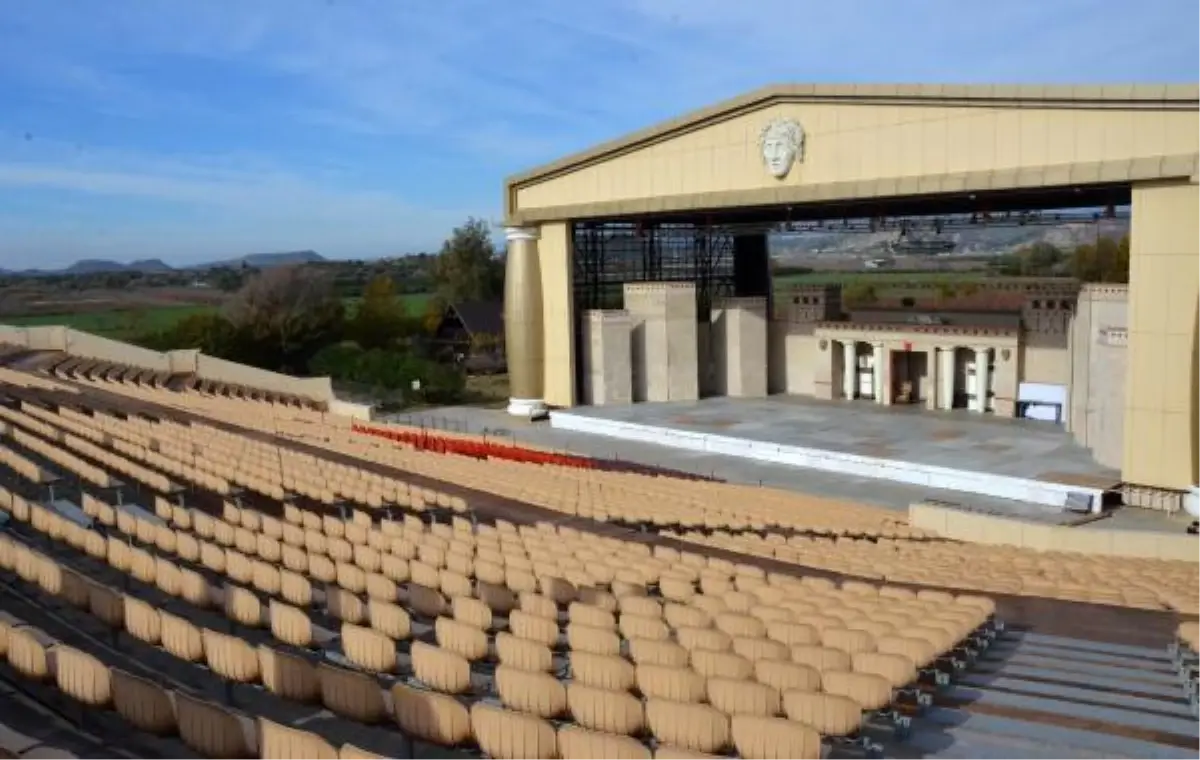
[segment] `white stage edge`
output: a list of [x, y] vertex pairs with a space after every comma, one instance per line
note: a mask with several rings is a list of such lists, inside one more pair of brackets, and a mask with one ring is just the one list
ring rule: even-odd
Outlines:
[[801, 447], [600, 418], [553, 410], [550, 414], [552, 428], [664, 446], [683, 450], [737, 457], [762, 462], [870, 478], [1061, 508], [1068, 504], [1068, 497], [1074, 493], [1074, 504], [1085, 501], [1093, 512], [1101, 510], [1103, 490], [976, 471], [963, 470], [905, 461], [863, 456], [828, 450]]

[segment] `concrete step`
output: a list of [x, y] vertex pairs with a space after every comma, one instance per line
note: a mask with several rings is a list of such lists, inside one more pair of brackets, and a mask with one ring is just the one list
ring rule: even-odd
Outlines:
[[1163, 732], [1190, 739], [1200, 739], [1200, 731], [1194, 718], [1171, 717], [1117, 708], [1078, 704], [1063, 700], [1025, 694], [1017, 694], [983, 688], [964, 686], [954, 686], [945, 693], [951, 699], [1020, 709], [1093, 721], [1103, 721], [1117, 725]]
[[[1157, 760], [1195, 760], [1197, 751], [1130, 738], [1066, 727], [1059, 727], [1011, 718], [971, 713], [958, 709], [933, 707], [914, 722], [911, 743], [919, 736], [945, 734], [955, 735], [964, 730], [968, 739], [977, 736], [991, 743], [1003, 746], [1012, 741], [1027, 741], [1053, 748], [1070, 748], [1076, 751], [1108, 757], [1145, 758]], [[1007, 757], [1017, 757], [1019, 753], [1013, 752]]]
[[1147, 712], [1161, 715], [1188, 718], [1193, 717], [1189, 706], [1182, 696], [1182, 689], [1177, 689], [1173, 699], [1162, 700], [1138, 697], [1081, 687], [1052, 684], [1012, 677], [1007, 672], [1000, 676], [977, 674], [970, 674], [960, 680], [959, 684], [987, 689], [994, 689], [1072, 701], [1088, 702], [1140, 712]]
[[[1083, 688], [1121, 692], [1135, 692], [1166, 700], [1187, 701], [1183, 698], [1179, 681], [1174, 678], [1162, 678], [1155, 680], [1133, 679], [1118, 669], [1106, 669], [1101, 667], [1083, 668], [1071, 671], [1028, 666], [1024, 664], [1009, 662], [988, 671], [972, 670], [971, 675], [982, 677], [1002, 677], [1048, 679]], [[998, 663], [988, 663], [989, 668]]]

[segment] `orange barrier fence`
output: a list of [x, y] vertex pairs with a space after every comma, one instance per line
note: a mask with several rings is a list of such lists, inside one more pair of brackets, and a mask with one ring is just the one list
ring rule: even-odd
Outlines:
[[434, 433], [424, 429], [396, 427], [383, 427], [355, 422], [351, 425], [352, 432], [386, 439], [426, 451], [472, 457], [478, 459], [497, 459], [530, 464], [552, 465], [571, 468], [629, 472], [694, 480], [720, 480], [700, 475], [626, 462], [605, 460], [520, 446], [514, 443]]

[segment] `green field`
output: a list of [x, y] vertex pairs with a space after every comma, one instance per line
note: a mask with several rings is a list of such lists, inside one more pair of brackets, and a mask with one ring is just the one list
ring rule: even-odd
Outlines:
[[61, 325], [115, 339], [123, 339], [168, 329], [183, 319], [194, 315], [213, 313], [216, 309], [210, 306], [196, 305], [183, 305], [138, 309], [118, 309], [103, 311], [47, 314], [28, 316], [0, 317], [0, 323], [23, 326]]
[[[182, 320], [193, 315], [216, 313], [218, 307], [199, 305], [182, 305], [143, 308], [115, 309], [104, 311], [87, 311], [4, 317], [0, 317], [0, 323], [21, 326], [63, 325], [75, 329], [114, 339], [122, 340], [169, 329]], [[407, 294], [398, 297], [412, 315], [423, 314], [432, 294]], [[348, 298], [344, 301], [348, 313], [352, 315], [360, 298]]]

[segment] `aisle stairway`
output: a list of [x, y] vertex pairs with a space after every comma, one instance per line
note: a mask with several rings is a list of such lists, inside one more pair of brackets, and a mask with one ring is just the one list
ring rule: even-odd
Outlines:
[[1141, 758], [1196, 758], [1200, 731], [1165, 643], [1161, 649], [1118, 645], [1008, 630], [994, 643], [973, 669], [939, 698], [938, 705], [914, 721], [912, 739], [904, 745], [884, 745], [886, 757], [988, 758], [1027, 757], [1062, 758], [1136, 757]]

